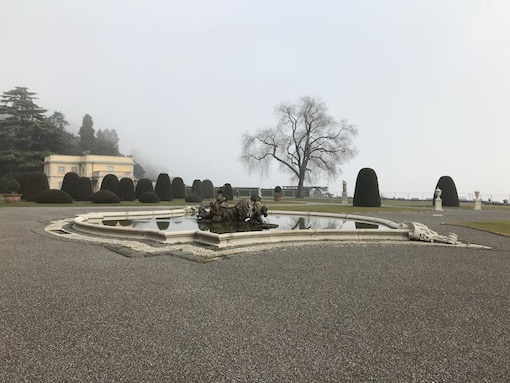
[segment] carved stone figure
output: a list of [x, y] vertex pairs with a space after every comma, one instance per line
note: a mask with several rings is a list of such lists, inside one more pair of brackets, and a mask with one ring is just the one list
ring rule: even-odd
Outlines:
[[202, 206], [199, 207], [197, 219], [202, 220], [206, 220], [214, 222], [243, 221], [248, 221], [251, 223], [262, 223], [262, 217], [267, 217], [267, 206], [260, 204], [260, 196], [253, 196], [249, 199], [243, 199], [234, 206], [229, 208], [219, 191], [216, 201], [210, 203], [209, 212]]

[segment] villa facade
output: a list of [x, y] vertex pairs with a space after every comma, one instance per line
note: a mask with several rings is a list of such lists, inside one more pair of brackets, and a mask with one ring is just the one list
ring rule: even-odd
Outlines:
[[134, 180], [134, 161], [132, 157], [93, 155], [88, 155], [79, 156], [61, 155], [51, 155], [44, 158], [44, 173], [47, 175], [50, 189], [61, 189], [63, 179], [66, 173], [71, 172], [75, 172], [81, 177], [87, 177], [91, 179], [94, 192], [99, 190], [103, 179], [108, 174], [113, 174], [120, 178], [130, 178]]

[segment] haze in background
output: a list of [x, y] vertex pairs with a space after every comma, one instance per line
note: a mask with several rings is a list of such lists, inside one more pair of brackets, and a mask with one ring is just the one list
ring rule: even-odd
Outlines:
[[1, 54], [0, 93], [22, 85], [39, 94], [38, 106], [63, 112], [71, 125], [68, 129], [76, 134], [86, 113], [93, 117], [95, 129], [116, 129], [122, 154], [133, 154], [142, 162], [191, 183], [195, 179], [210, 179], [216, 186], [228, 182], [236, 186], [274, 187], [294, 184], [287, 175], [274, 171], [267, 177], [247, 173], [239, 161], [241, 133], [274, 124], [273, 107], [282, 102], [293, 102], [306, 95], [322, 98], [337, 119], [345, 118], [360, 129], [355, 144], [360, 154], [343, 166], [343, 175], [337, 180], [317, 179], [314, 184], [329, 185], [330, 190], [339, 194], [344, 178], [352, 195], [358, 171], [369, 166], [378, 174], [380, 190], [390, 196], [394, 193], [432, 193], [439, 176], [448, 175], [454, 179], [459, 193], [510, 194], [510, 123], [510, 4], [507, 0], [347, 1], [132, 1], [2, 0], [0, 12], [0, 38]]

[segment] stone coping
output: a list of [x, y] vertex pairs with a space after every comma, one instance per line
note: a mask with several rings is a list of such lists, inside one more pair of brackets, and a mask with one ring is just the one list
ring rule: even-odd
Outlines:
[[161, 217], [176, 217], [195, 213], [196, 208], [188, 206], [167, 210], [143, 211], [108, 212], [97, 212], [78, 215], [73, 221], [72, 225], [75, 230], [93, 235], [142, 240], [148, 240], [168, 244], [183, 244], [196, 243], [221, 248], [246, 245], [304, 241], [307, 242], [331, 240], [338, 241], [409, 241], [411, 229], [407, 224], [399, 224], [385, 219], [356, 215], [309, 212], [275, 211], [270, 211], [268, 215], [286, 215], [333, 218], [358, 221], [385, 226], [388, 229], [356, 229], [352, 230], [330, 229], [271, 230], [219, 234], [198, 230], [192, 230], [169, 232], [152, 229], [138, 229], [119, 226], [107, 226], [99, 224], [104, 219], [118, 220], [139, 219], [145, 219]]

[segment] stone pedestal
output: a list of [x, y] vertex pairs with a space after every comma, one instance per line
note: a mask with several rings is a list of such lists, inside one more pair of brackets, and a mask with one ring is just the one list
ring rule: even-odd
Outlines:
[[348, 197], [346, 192], [343, 192], [342, 195], [342, 204], [347, 205], [348, 203]]
[[439, 188], [438, 187], [435, 191], [435, 195], [434, 206], [435, 211], [442, 211], [442, 200], [440, 197], [442, 193], [442, 190]]
[[482, 210], [481, 203], [480, 193], [479, 191], [475, 191], [475, 201], [474, 210]]

